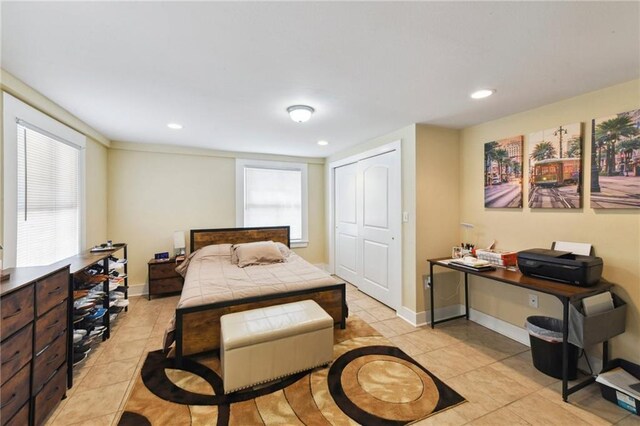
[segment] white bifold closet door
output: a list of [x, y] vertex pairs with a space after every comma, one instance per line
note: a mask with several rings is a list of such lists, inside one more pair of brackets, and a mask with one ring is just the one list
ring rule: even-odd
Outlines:
[[401, 251], [399, 233], [401, 232], [400, 177], [396, 150], [368, 158], [335, 169], [335, 255], [336, 275], [355, 285], [362, 291], [394, 309], [400, 307], [401, 295]]

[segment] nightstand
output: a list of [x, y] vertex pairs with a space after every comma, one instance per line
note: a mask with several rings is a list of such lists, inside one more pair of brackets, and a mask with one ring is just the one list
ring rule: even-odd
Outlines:
[[162, 260], [151, 259], [148, 263], [148, 270], [149, 284], [148, 299], [150, 300], [152, 295], [160, 295], [178, 292], [182, 292], [183, 282], [183, 277], [178, 274], [175, 269], [181, 262], [176, 262], [174, 258]]

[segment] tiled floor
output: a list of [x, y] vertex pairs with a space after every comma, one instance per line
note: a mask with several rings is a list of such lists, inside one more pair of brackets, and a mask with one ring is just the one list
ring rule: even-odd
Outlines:
[[[427, 327], [415, 328], [396, 316], [393, 311], [349, 286], [347, 292], [350, 314], [360, 317], [464, 396], [468, 402], [417, 423], [421, 425], [582, 425], [618, 424], [625, 426], [640, 425], [640, 418], [601, 398], [597, 387], [592, 385], [571, 396], [570, 403], [563, 403], [560, 394], [560, 382], [535, 370], [531, 363], [531, 356], [527, 347], [471, 322], [459, 320], [440, 325], [434, 330]], [[120, 319], [110, 340], [102, 344], [76, 372], [75, 385], [48, 420], [48, 425], [116, 425], [132, 387], [134, 375], [139, 374], [146, 352], [160, 348], [164, 329], [174, 312], [178, 296], [151, 300], [139, 297], [131, 299], [130, 311]]]

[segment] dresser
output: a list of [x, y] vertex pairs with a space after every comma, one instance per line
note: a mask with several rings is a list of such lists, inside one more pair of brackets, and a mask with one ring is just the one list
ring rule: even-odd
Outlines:
[[69, 373], [68, 352], [69, 345], [70, 277], [69, 265], [61, 267], [57, 266], [10, 269], [11, 277], [0, 285], [0, 303], [2, 307], [0, 318], [0, 398], [1, 402], [0, 417], [2, 425], [40, 425], [44, 423], [48, 415], [65, 395], [67, 387], [67, 377]]

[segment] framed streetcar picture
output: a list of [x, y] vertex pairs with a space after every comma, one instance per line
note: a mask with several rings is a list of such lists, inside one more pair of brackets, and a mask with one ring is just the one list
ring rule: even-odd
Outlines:
[[485, 143], [484, 148], [484, 206], [488, 208], [519, 208], [523, 207], [522, 194], [522, 165], [523, 135], [513, 137]]
[[582, 207], [582, 129], [581, 122], [559, 126], [530, 134], [528, 143], [529, 147], [528, 152], [529, 183], [528, 204], [530, 208], [572, 209]]
[[590, 185], [591, 191], [591, 208], [598, 209], [640, 208], [640, 109], [634, 110], [592, 120], [591, 156], [589, 164], [591, 171]]

